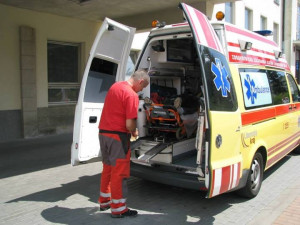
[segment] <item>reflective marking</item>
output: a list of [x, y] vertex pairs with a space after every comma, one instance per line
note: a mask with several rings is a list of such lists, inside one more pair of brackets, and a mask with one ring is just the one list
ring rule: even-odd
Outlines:
[[111, 204], [111, 201], [104, 203], [100, 203], [100, 206], [103, 207], [107, 206]]
[[215, 175], [214, 178], [214, 187], [213, 191], [212, 196], [218, 195], [220, 192], [221, 185], [222, 175], [222, 168], [221, 168], [214, 170]]
[[238, 169], [239, 163], [238, 165], [237, 163], [233, 165], [233, 180], [232, 185], [230, 189], [231, 189], [237, 186], [237, 181]]
[[111, 208], [111, 211], [114, 212], [120, 212], [126, 209], [128, 207], [124, 206], [121, 206], [123, 207], [115, 208]]
[[111, 197], [111, 193], [106, 193], [100, 192], [100, 196], [106, 198]]
[[112, 199], [112, 203], [116, 204], [121, 203], [126, 203], [126, 199]]

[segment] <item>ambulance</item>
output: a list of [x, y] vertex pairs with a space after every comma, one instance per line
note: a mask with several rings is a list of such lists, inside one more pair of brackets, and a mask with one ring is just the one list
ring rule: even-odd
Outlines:
[[[300, 139], [300, 91], [287, 63], [277, 45], [271, 40], [261, 35], [224, 22], [209, 22], [204, 14], [182, 2], [179, 7], [183, 12], [186, 21], [178, 24], [168, 25], [157, 23], [155, 28], [151, 31], [135, 65], [135, 70], [142, 68], [148, 69], [150, 77], [150, 85], [138, 94], [140, 101], [137, 121], [139, 132], [139, 138], [131, 143], [131, 175], [152, 181], [184, 188], [206, 191], [209, 198], [231, 191], [236, 191], [243, 196], [253, 198], [258, 194], [263, 180], [263, 173], [291, 151], [299, 151]], [[75, 116], [71, 160], [72, 166], [95, 161], [101, 157], [98, 135], [98, 127], [106, 93], [113, 82], [125, 80], [130, 49], [135, 29], [121, 24], [106, 18], [95, 39], [83, 77]]]

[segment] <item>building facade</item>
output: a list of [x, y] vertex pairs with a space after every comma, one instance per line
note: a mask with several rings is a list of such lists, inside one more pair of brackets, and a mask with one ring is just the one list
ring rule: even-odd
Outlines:
[[[102, 22], [63, 16], [21, 8], [4, 4], [0, 2], [0, 117], [0, 142], [51, 134], [72, 132], [74, 117], [74, 112], [83, 72], [93, 41]], [[293, 0], [227, 0], [212, 0], [208, 1], [200, 1], [193, 5], [214, 21], [217, 10], [225, 12], [225, 21], [232, 23], [250, 30], [272, 30], [274, 35], [269, 37], [279, 44], [288, 60], [292, 70], [299, 80], [299, 52], [300, 48], [299, 29], [299, 0]], [[175, 5], [173, 10], [158, 10], [154, 12], [117, 18], [116, 20], [124, 24], [135, 27], [139, 30], [149, 29], [152, 20], [157, 19], [171, 23], [182, 22], [182, 13]]]

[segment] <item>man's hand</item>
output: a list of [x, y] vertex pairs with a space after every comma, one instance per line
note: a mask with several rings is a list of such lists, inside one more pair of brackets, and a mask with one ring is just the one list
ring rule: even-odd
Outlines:
[[138, 135], [138, 129], [134, 130], [136, 131], [131, 132], [131, 135], [136, 138]]

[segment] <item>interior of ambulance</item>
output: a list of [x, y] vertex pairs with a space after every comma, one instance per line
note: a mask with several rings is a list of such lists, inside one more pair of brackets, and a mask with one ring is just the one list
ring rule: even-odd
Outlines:
[[147, 68], [150, 76], [150, 85], [141, 92], [139, 94], [140, 103], [139, 107], [137, 124], [139, 132], [139, 137], [136, 141], [132, 142], [131, 148], [132, 154], [132, 161], [136, 163], [145, 163], [158, 166], [161, 164], [166, 164], [184, 169], [193, 170], [199, 166], [202, 157], [199, 156], [205, 151], [197, 151], [195, 146], [202, 148], [202, 140], [196, 140], [197, 132], [204, 132], [205, 109], [202, 80], [199, 60], [197, 54], [191, 33], [182, 33], [184, 34], [168, 35], [155, 37], [150, 40], [141, 55], [137, 64], [137, 68]]

